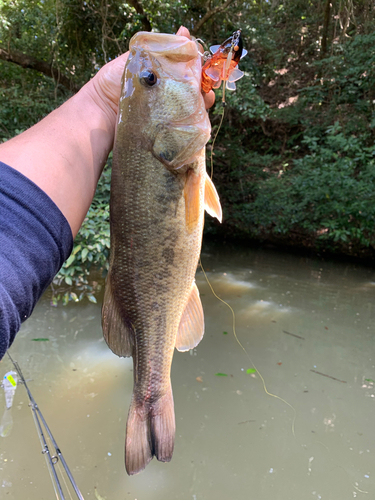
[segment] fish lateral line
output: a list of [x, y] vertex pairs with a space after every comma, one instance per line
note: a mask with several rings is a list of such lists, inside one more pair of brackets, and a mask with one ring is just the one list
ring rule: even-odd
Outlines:
[[264, 378], [261, 374], [258, 369], [255, 365], [252, 359], [243, 345], [238, 338], [236, 331], [235, 315], [235, 311], [227, 302], [217, 295], [213, 287], [210, 282], [206, 273], [203, 267], [201, 258], [200, 256], [199, 263], [201, 268], [208, 285], [215, 298], [227, 306], [231, 312], [232, 316], [232, 330], [236, 341], [241, 348], [243, 350], [249, 361], [259, 376], [262, 382], [264, 391], [267, 395], [275, 398], [279, 400], [288, 406], [293, 410], [294, 414], [292, 424], [292, 433], [294, 438], [296, 438], [295, 433], [295, 429], [296, 411], [294, 407], [287, 401], [281, 397], [268, 391]]

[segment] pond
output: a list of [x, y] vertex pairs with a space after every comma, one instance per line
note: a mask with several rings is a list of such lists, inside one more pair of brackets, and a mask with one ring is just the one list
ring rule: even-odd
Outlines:
[[[132, 389], [132, 359], [117, 358], [102, 339], [100, 306], [86, 302], [51, 308], [47, 293], [20, 331], [10, 351], [21, 367], [30, 389], [55, 437], [85, 499], [114, 500], [238, 500], [242, 499], [277, 500], [375, 498], [375, 299], [375, 275], [372, 269], [359, 264], [325, 261], [262, 249], [212, 245], [203, 248], [202, 261], [215, 292], [235, 310], [236, 334], [246, 353], [234, 337], [231, 311], [212, 294], [202, 272], [198, 271], [197, 280], [205, 313], [206, 331], [203, 341], [190, 353], [176, 353], [173, 361], [172, 378], [177, 427], [174, 456], [169, 464], [152, 461], [141, 474], [128, 478], [124, 468], [124, 441], [126, 420]], [[54, 493], [32, 417], [25, 388], [18, 385], [12, 409], [5, 411], [4, 393], [0, 392], [0, 417], [6, 413], [0, 440], [0, 497], [9, 500], [50, 500]], [[13, 365], [5, 358], [0, 364], [2, 378]]]

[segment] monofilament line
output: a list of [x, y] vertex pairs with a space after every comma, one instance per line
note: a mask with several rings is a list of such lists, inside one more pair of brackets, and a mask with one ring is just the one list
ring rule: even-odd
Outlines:
[[236, 332], [235, 313], [232, 307], [225, 301], [217, 295], [208, 279], [207, 275], [203, 267], [202, 262], [200, 257], [200, 266], [207, 282], [213, 294], [218, 300], [224, 304], [230, 309], [232, 316], [232, 328], [235, 339], [240, 347], [244, 352], [251, 364], [256, 371], [262, 381], [264, 390], [266, 394], [279, 400], [283, 402], [293, 410], [294, 414], [292, 425], [292, 433], [295, 439], [295, 429], [296, 411], [294, 407], [288, 402], [279, 396], [269, 392], [266, 385], [265, 381], [263, 377], [255, 365], [253, 361], [243, 345], [238, 338]]

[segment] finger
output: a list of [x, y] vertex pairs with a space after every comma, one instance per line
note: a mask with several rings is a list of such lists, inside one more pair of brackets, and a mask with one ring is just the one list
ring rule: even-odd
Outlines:
[[191, 38], [190, 35], [189, 30], [183, 26], [181, 26], [177, 32], [176, 35], [180, 36], [184, 36], [190, 39]]
[[[210, 93], [203, 93], [204, 100], [206, 109], [211, 108], [215, 101], [215, 95], [213, 91], [208, 92]], [[181, 26], [175, 35], [184, 36], [190, 39], [191, 37], [188, 29], [183, 26]], [[203, 48], [201, 44], [199, 44], [201, 52], [202, 51], [203, 53]]]
[[98, 93], [104, 97], [113, 110], [117, 113], [118, 103], [121, 92], [121, 80], [129, 53], [128, 51], [127, 53], [123, 54], [105, 65], [98, 73], [94, 80]]
[[215, 93], [211, 90], [210, 92], [206, 93], [203, 92], [203, 96], [205, 104], [206, 109], [208, 109], [212, 107], [215, 101]]

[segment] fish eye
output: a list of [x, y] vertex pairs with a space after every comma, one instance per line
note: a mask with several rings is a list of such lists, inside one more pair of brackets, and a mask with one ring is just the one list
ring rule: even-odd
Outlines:
[[141, 83], [145, 85], [150, 87], [155, 85], [157, 82], [157, 76], [151, 71], [147, 70], [140, 72], [140, 79]]

